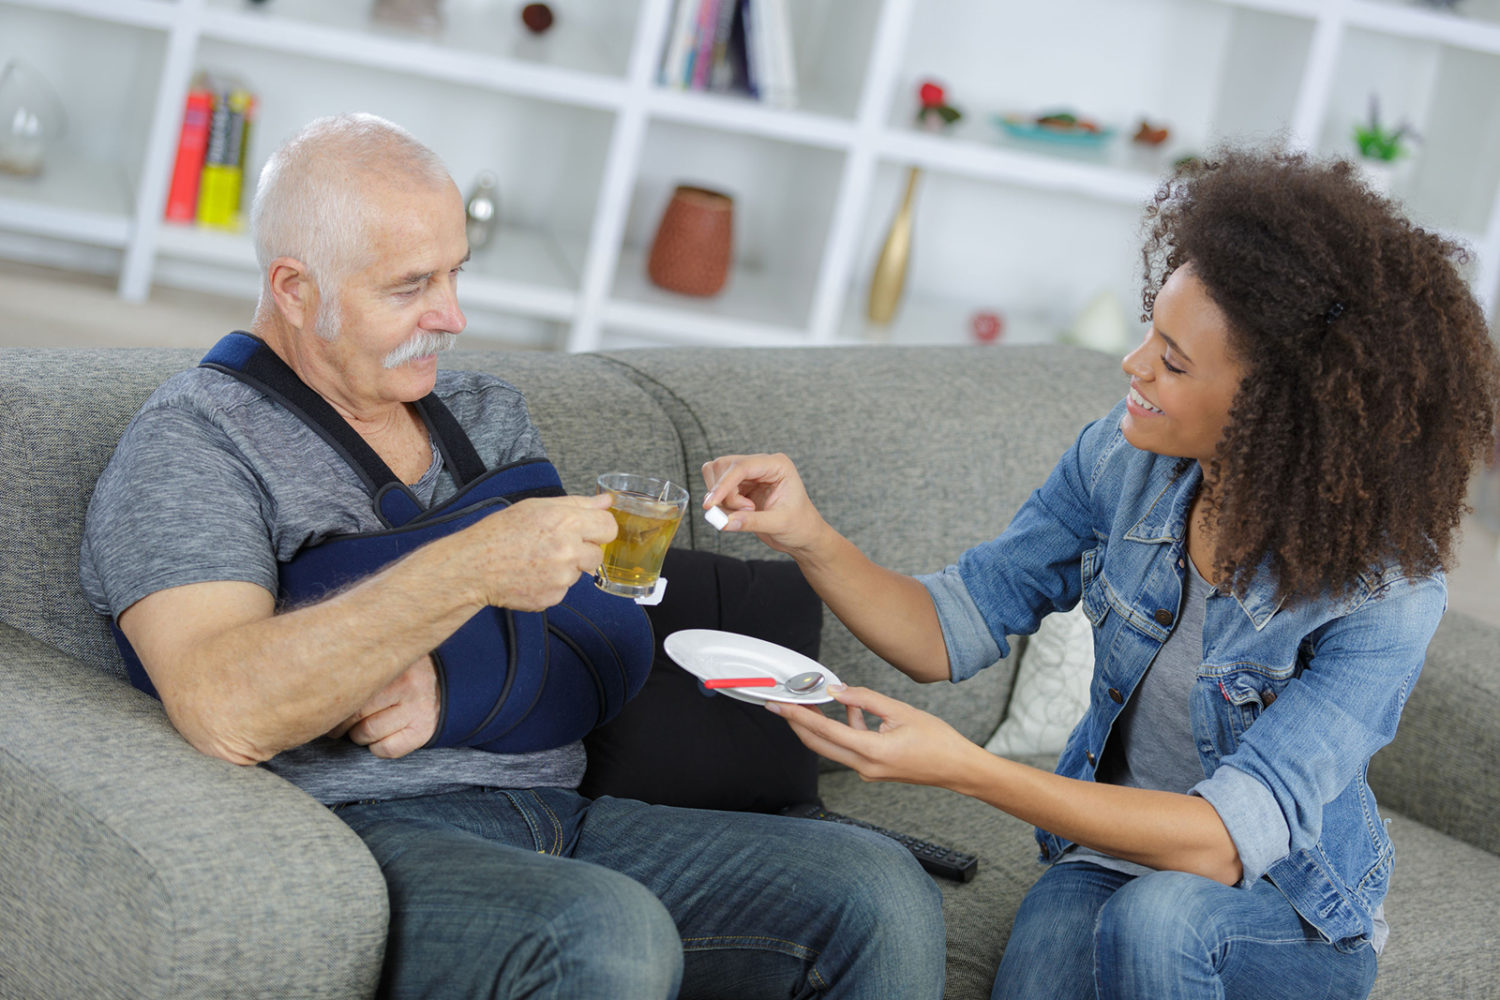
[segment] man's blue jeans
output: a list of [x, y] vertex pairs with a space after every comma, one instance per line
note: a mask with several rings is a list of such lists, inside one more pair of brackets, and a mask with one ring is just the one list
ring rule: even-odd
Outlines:
[[1188, 873], [1163, 871], [1135, 877], [1082, 861], [1054, 864], [1031, 889], [1021, 905], [997, 975], [991, 1000], [1052, 998], [1056, 1000], [1178, 1000], [1182, 998], [1239, 998], [1264, 1000], [1356, 1000], [1367, 996], [1376, 975], [1376, 955], [1366, 941], [1344, 950], [1324, 940], [1266, 879], [1249, 889], [1234, 888]]
[[521, 997], [565, 1000], [711, 997], [939, 998], [943, 990], [945, 943], [939, 892], [906, 850], [880, 834], [823, 822], [754, 814], [678, 809], [607, 797], [592, 801], [565, 789], [470, 789], [441, 795], [338, 806], [334, 810], [366, 842], [386, 877], [392, 912], [380, 992], [383, 997]]

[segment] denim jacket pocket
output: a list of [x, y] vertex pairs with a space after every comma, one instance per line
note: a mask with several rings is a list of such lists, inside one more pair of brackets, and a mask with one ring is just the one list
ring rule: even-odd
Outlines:
[[1254, 663], [1244, 663], [1222, 673], [1217, 678], [1218, 688], [1229, 707], [1230, 726], [1236, 741], [1276, 699], [1298, 672], [1296, 663], [1281, 668]]
[[1082, 608], [1085, 615], [1096, 629], [1101, 627], [1108, 613], [1110, 602], [1109, 586], [1102, 573], [1104, 545], [1102, 541], [1098, 546], [1083, 553], [1081, 561]]

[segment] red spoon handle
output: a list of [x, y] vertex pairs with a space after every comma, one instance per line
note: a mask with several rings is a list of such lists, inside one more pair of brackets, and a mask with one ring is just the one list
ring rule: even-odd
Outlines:
[[707, 680], [703, 682], [705, 689], [713, 689], [735, 687], [775, 687], [780, 682], [770, 677], [747, 677], [745, 678], [722, 678]]

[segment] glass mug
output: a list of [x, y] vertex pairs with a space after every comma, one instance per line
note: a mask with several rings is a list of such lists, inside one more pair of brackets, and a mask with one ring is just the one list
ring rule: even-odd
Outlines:
[[595, 576], [595, 584], [604, 591], [623, 597], [638, 598], [650, 595], [656, 587], [665, 554], [685, 512], [689, 495], [686, 489], [663, 479], [628, 473], [612, 472], [598, 476], [595, 492], [611, 494], [613, 500], [610, 509], [618, 525], [617, 537], [604, 547], [603, 562]]

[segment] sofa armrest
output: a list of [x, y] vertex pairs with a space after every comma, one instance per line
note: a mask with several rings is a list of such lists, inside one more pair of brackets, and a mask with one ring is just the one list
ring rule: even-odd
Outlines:
[[7, 626], [0, 626], [0, 936], [0, 980], [19, 996], [370, 997], [379, 977], [388, 916], [384, 878], [358, 837], [325, 808], [284, 780], [261, 768], [238, 767], [194, 751], [171, 727], [158, 703], [121, 682]]
[[1425, 665], [1413, 689], [1394, 741], [1372, 759], [1368, 779], [1381, 805], [1493, 853], [1500, 853], [1500, 774], [1492, 764], [1500, 758], [1500, 629], [1459, 612], [1448, 612], [1429, 646]]

